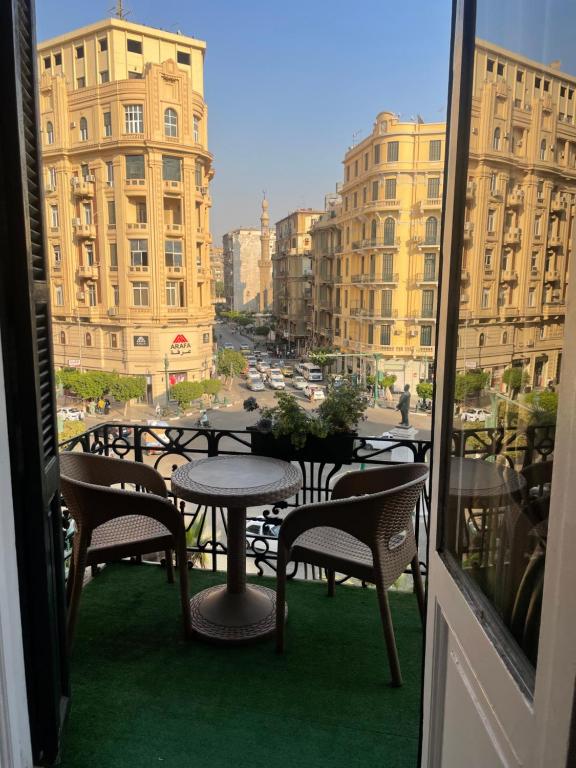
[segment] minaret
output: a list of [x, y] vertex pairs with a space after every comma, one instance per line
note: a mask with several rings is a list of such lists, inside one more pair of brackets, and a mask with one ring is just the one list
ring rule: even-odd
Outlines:
[[259, 304], [259, 309], [260, 313], [268, 311], [272, 304], [272, 264], [270, 254], [270, 236], [269, 225], [268, 202], [265, 196], [262, 202], [261, 229], [261, 258], [259, 262], [260, 283]]

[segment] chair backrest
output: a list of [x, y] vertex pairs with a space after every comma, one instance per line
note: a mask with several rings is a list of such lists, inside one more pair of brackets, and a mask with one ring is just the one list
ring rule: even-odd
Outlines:
[[[135, 484], [158, 496], [166, 497], [166, 487], [162, 477], [156, 470], [144, 464], [82, 452], [64, 452], [60, 454], [61, 491], [69, 511], [79, 527], [85, 526], [94, 527], [122, 512], [122, 492], [118, 489], [105, 493], [109, 486], [120, 483]], [[102, 508], [104, 497], [106, 506]], [[97, 489], [99, 493], [93, 493]]]
[[543, 461], [531, 464], [523, 468], [521, 472], [526, 481], [526, 489], [528, 496], [530, 490], [534, 488], [538, 488], [538, 496], [544, 495], [544, 486], [552, 482], [553, 461]]

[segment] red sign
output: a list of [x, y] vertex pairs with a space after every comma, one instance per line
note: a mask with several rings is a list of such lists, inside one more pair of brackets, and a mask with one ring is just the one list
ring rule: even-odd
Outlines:
[[171, 345], [170, 350], [172, 354], [182, 355], [192, 353], [191, 345], [183, 334], [177, 334], [174, 339]]

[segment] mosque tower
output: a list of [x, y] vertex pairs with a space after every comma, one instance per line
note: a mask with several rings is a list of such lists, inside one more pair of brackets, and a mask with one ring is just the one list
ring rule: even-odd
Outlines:
[[262, 204], [261, 227], [261, 258], [259, 262], [260, 285], [259, 302], [259, 311], [262, 313], [269, 311], [272, 305], [272, 264], [270, 250], [270, 238], [268, 204], [268, 200], [264, 197]]

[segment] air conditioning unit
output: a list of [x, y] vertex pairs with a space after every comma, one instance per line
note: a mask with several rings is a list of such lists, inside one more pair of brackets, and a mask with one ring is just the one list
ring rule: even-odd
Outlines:
[[72, 186], [76, 186], [79, 184], [79, 180], [78, 177], [74, 176], [73, 178], [72, 176], [71, 182]]
[[81, 224], [81, 219], [79, 218], [74, 218], [72, 221], [73, 226], [80, 226]]
[[83, 291], [78, 291], [76, 295], [77, 300], [82, 301], [86, 300], [85, 299], [85, 292]]
[[107, 311], [108, 316], [116, 316], [118, 313], [118, 308], [116, 307], [109, 307]]
[[74, 121], [70, 123], [70, 128], [72, 129], [76, 128], [76, 124], [77, 125], [75, 121]]
[[418, 335], [418, 331], [414, 330], [412, 330], [409, 332], [409, 336], [412, 337], [416, 337]]
[[85, 181], [90, 182], [95, 182], [95, 176], [91, 174], [92, 175], [88, 175], [85, 177]]
[[526, 347], [534, 347], [534, 340], [529, 340], [527, 341], [526, 342]]
[[208, 191], [208, 188], [204, 186], [200, 188], [200, 191], [202, 195], [206, 195]]

